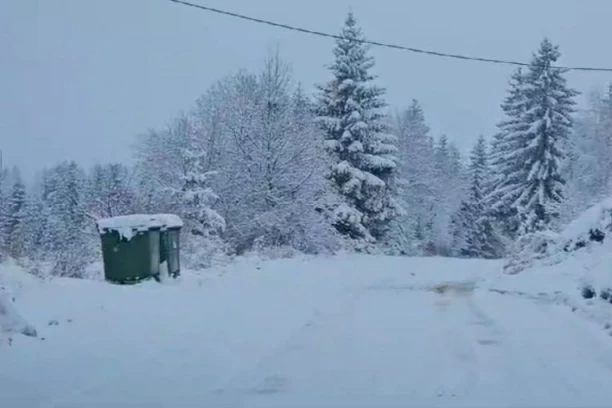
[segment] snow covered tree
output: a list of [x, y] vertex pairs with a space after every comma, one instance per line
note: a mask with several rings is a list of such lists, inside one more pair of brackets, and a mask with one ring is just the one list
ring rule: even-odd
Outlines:
[[[201, 233], [205, 228], [219, 229], [221, 218], [225, 220], [225, 229], [222, 236], [233, 252], [241, 254], [255, 249], [282, 246], [313, 253], [331, 249], [336, 238], [334, 231], [320, 211], [327, 196], [323, 170], [325, 161], [321, 131], [315, 126], [312, 103], [299, 87], [294, 91], [289, 67], [276, 53], [267, 59], [263, 70], [258, 74], [242, 71], [218, 81], [199, 98], [193, 110], [177, 119], [161, 130], [151, 130], [138, 141], [136, 183], [138, 193], [137, 208], [158, 212], [177, 211], [193, 221], [199, 219], [195, 226]], [[203, 217], [214, 210], [220, 217]]]
[[42, 186], [39, 182], [35, 182], [29, 190], [28, 199], [26, 205], [26, 223], [25, 227], [26, 233], [25, 245], [27, 257], [31, 260], [36, 261], [43, 260], [45, 257], [44, 237], [47, 229], [47, 212], [45, 207], [45, 203], [42, 199]]
[[331, 229], [316, 209], [325, 187], [322, 175], [324, 166], [321, 134], [314, 125], [310, 102], [300, 90], [293, 92], [289, 66], [276, 54], [271, 54], [259, 76], [241, 72], [225, 85], [229, 87], [224, 93], [222, 127], [227, 139], [221, 158], [224, 170], [217, 190], [222, 199], [220, 205], [228, 224], [227, 236], [240, 253], [254, 248], [289, 247], [308, 252], [318, 252], [327, 249], [333, 240]]
[[521, 165], [508, 155], [520, 148], [522, 141], [520, 136], [525, 129], [525, 124], [522, 120], [525, 109], [524, 77], [522, 69], [518, 68], [512, 75], [509, 84], [508, 94], [501, 105], [505, 118], [497, 125], [498, 131], [494, 136], [491, 146], [489, 160], [492, 176], [487, 187], [487, 202], [490, 216], [494, 218], [496, 224], [503, 234], [513, 240], [518, 230], [518, 224], [517, 209], [515, 205], [521, 191], [512, 187], [520, 184], [523, 177]]
[[453, 214], [458, 210], [465, 195], [465, 171], [458, 148], [448, 141], [447, 135], [442, 135], [437, 142], [434, 149], [434, 166], [435, 204], [433, 208], [434, 217], [431, 221], [432, 232], [429, 252], [448, 255], [453, 253], [452, 243], [453, 239], [451, 229], [449, 228]]
[[26, 208], [26, 189], [24, 184], [21, 179], [19, 171], [15, 168], [13, 171], [13, 186], [9, 196], [7, 198], [7, 202], [2, 226], [5, 239], [5, 248], [8, 254], [16, 258], [21, 257], [24, 253], [26, 237], [26, 230], [25, 228], [27, 219]]
[[[186, 166], [184, 150], [189, 148], [192, 123], [192, 118], [183, 113], [160, 129], [151, 129], [139, 137], [136, 146], [136, 162], [133, 181], [135, 193], [134, 207], [136, 211], [148, 213], [162, 212], [172, 212], [176, 203], [169, 191], [182, 188]], [[198, 138], [206, 138], [201, 133]], [[201, 127], [197, 126], [199, 132]]]
[[177, 210], [189, 225], [188, 229], [194, 235], [207, 238], [218, 237], [225, 229], [225, 220], [211, 207], [218, 198], [210, 186], [210, 178], [214, 176], [216, 172], [203, 170], [207, 159], [207, 155], [202, 145], [204, 141], [198, 137], [197, 131], [192, 123], [187, 129], [189, 142], [187, 146], [181, 149], [182, 159], [184, 163], [184, 173], [181, 177], [181, 187], [172, 191], [177, 201]]
[[396, 138], [388, 133], [384, 115], [381, 109], [386, 106], [383, 97], [385, 90], [373, 84], [374, 77], [370, 72], [374, 65], [374, 61], [363, 42], [364, 36], [350, 12], [334, 49], [335, 60], [330, 67], [333, 79], [321, 88], [319, 107], [319, 121], [325, 133], [325, 146], [333, 161], [328, 176], [336, 190], [344, 199], [332, 211], [332, 223], [341, 234], [357, 239], [373, 242], [382, 239], [390, 223], [397, 215], [400, 210], [392, 192], [396, 170]]
[[563, 202], [565, 181], [562, 175], [562, 163], [565, 157], [564, 148], [567, 143], [572, 126], [573, 99], [577, 92], [567, 87], [563, 70], [554, 67], [560, 56], [558, 49], [548, 39], [544, 39], [538, 52], [534, 56], [526, 73], [522, 75], [521, 83], [517, 90], [519, 95], [512, 105], [513, 114], [502, 128], [509, 131], [500, 137], [500, 144], [506, 145], [500, 156], [495, 158], [496, 171], [506, 170], [503, 174], [507, 177], [498, 183], [493, 194], [499, 197], [494, 207], [506, 213], [514, 212], [518, 215], [519, 235], [552, 227], [558, 221], [560, 214], [560, 206]]
[[210, 267], [215, 256], [225, 251], [222, 235], [226, 227], [225, 220], [213, 207], [219, 197], [214, 193], [210, 183], [216, 172], [205, 169], [208, 158], [204, 147], [205, 141], [195, 121], [191, 118], [183, 117], [186, 142], [180, 151], [183, 168], [183, 173], [180, 177], [178, 186], [166, 187], [174, 201], [172, 209], [181, 216], [184, 222], [183, 233], [187, 259], [187, 263], [193, 267]]
[[423, 253], [425, 243], [431, 240], [431, 221], [434, 217], [434, 210], [436, 203], [436, 184], [434, 168], [434, 150], [433, 139], [430, 135], [422, 108], [417, 100], [413, 100], [409, 108], [395, 116], [395, 129], [398, 139], [398, 155], [399, 195], [406, 214], [398, 220], [404, 227], [405, 234], [413, 249], [418, 253]]
[[564, 199], [564, 187], [565, 181], [561, 173], [562, 162], [565, 157], [564, 148], [567, 143], [572, 127], [573, 99], [577, 92], [568, 88], [562, 70], [550, 67], [561, 57], [557, 47], [545, 39], [542, 43], [538, 54], [534, 56], [526, 76], [524, 89], [526, 102], [526, 109], [522, 115], [526, 128], [521, 136], [524, 145], [512, 156], [524, 163], [527, 171], [526, 179], [519, 188], [521, 192], [517, 202], [521, 221], [521, 232], [525, 233], [545, 229], [555, 223], [559, 217], [559, 207]]
[[99, 238], [93, 227], [93, 220], [87, 216], [85, 189], [86, 178], [85, 173], [75, 162], [63, 162], [50, 170], [45, 181], [44, 201], [47, 218], [47, 228], [44, 241], [53, 261], [53, 274], [72, 277], [82, 277], [84, 273], [84, 268], [92, 259], [94, 248], [98, 248], [98, 242]]
[[453, 233], [453, 246], [460, 255], [469, 257], [494, 258], [500, 255], [502, 248], [499, 239], [496, 235], [490, 218], [487, 214], [486, 201], [486, 187], [489, 174], [489, 168], [487, 160], [486, 140], [481, 136], [477, 141], [470, 156], [469, 177], [469, 189], [468, 196], [461, 204], [460, 208], [451, 221]]
[[135, 197], [130, 185], [131, 178], [130, 169], [125, 165], [118, 163], [113, 163], [105, 165], [96, 165], [92, 168], [88, 183], [90, 212], [99, 217], [109, 217], [128, 214], [133, 212], [134, 203]]
[[593, 92], [588, 101], [588, 108], [579, 115], [575, 122], [573, 134], [569, 145], [566, 171], [564, 175], [567, 179], [567, 186], [566, 190], [568, 198], [564, 211], [564, 218], [569, 221], [587, 208], [599, 202], [612, 194], [612, 85], [603, 92]]

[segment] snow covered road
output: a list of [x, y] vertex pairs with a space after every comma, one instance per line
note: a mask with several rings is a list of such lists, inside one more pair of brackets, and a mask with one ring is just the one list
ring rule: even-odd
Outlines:
[[[17, 307], [38, 329], [43, 339], [14, 338], [11, 346], [0, 345], [0, 407], [80, 408], [85, 407], [526, 407], [608, 407], [612, 398], [612, 338], [598, 326], [581, 318], [565, 306], [495, 291], [490, 276], [498, 273], [499, 263], [440, 259], [349, 257], [341, 258], [265, 262], [260, 265], [242, 263], [231, 266], [224, 274], [204, 279], [186, 276], [180, 284], [162, 286], [153, 282], [133, 287], [118, 287], [98, 282], [59, 280], [29, 286], [23, 292]], [[474, 289], [437, 291], [431, 289], [446, 282], [471, 282]]]

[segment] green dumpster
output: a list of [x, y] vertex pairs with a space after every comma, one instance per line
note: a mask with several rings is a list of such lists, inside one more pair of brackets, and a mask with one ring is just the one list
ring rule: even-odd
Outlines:
[[182, 221], [178, 216], [171, 214], [156, 214], [155, 216], [160, 222], [162, 224], [160, 236], [160, 263], [162, 266], [161, 273], [163, 273], [167, 270], [168, 275], [175, 278], [180, 275], [180, 231], [183, 225]]
[[97, 227], [101, 237], [105, 279], [112, 282], [121, 283], [133, 283], [153, 277], [158, 278], [160, 273], [160, 238], [162, 223], [156, 218], [150, 215], [136, 214], [102, 219], [97, 221]]

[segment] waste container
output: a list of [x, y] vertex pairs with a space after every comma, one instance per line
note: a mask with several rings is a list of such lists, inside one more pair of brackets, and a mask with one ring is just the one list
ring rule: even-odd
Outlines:
[[160, 235], [160, 265], [165, 263], [165, 267], [161, 269], [167, 269], [168, 275], [175, 278], [180, 275], [180, 231], [183, 225], [182, 220], [177, 216], [173, 214], [156, 214], [155, 217], [162, 225]]
[[159, 277], [160, 271], [160, 236], [163, 225], [159, 219], [153, 216], [144, 214], [135, 214], [101, 219], [97, 221], [97, 227], [101, 237], [105, 279], [117, 283], [135, 283], [153, 277]]

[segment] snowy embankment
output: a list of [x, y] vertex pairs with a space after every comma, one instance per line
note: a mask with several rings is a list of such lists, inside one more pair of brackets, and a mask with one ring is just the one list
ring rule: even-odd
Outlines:
[[533, 240], [536, 244], [546, 241], [548, 248], [544, 251], [531, 251], [535, 248], [528, 248], [519, 258], [505, 263], [511, 269], [520, 264], [519, 272], [513, 275], [504, 274], [490, 276], [487, 283], [492, 287], [513, 295], [526, 297], [543, 302], [552, 302], [567, 306], [573, 311], [601, 326], [612, 336], [612, 197], [589, 208], [557, 234], [548, 232]]
[[8, 263], [3, 265], [0, 274], [0, 345], [4, 342], [12, 343], [12, 335], [19, 334], [36, 337], [37, 333], [35, 327], [28, 323], [17, 310], [14, 304], [15, 299], [14, 292], [20, 290], [23, 286], [23, 282], [28, 282], [32, 283], [36, 280], [29, 276], [13, 264]]
[[[607, 384], [611, 371], [612, 339], [602, 329], [562, 305], [510, 292], [531, 292], [534, 283], [521, 275], [502, 276], [500, 262], [435, 258], [403, 258], [364, 256], [344, 256], [267, 261], [246, 260], [202, 273], [185, 272], [181, 279], [162, 285], [151, 281], [133, 286], [118, 286], [96, 281], [57, 279], [42, 281], [14, 278], [23, 275], [0, 268], [0, 276], [10, 276], [16, 299], [15, 306], [38, 330], [38, 337], [14, 336], [11, 345], [0, 343], [0, 406], [63, 408], [75, 407], [300, 407], [511, 406], [515, 407], [572, 406], [606, 407], [612, 396]], [[542, 280], [539, 286], [553, 293], [560, 287]]]

